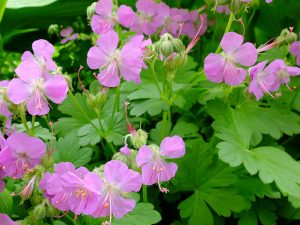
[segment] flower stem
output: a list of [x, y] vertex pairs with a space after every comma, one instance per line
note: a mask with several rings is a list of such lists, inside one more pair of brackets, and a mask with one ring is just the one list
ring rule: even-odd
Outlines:
[[167, 118], [168, 114], [167, 113], [169, 112], [164, 111], [163, 114], [162, 126], [161, 133], [161, 140], [165, 137], [167, 122]]
[[34, 133], [35, 126], [35, 122], [36, 116], [34, 115], [32, 116], [31, 127], [31, 132]]
[[150, 63], [150, 68], [155, 80], [155, 84], [161, 96], [163, 96], [162, 90], [160, 88], [159, 83], [157, 77], [157, 76], [154, 65], [155, 65], [155, 61], [152, 63]]
[[116, 153], [116, 149], [115, 148], [111, 142], [107, 142], [108, 146], [109, 146], [113, 153], [114, 155]]
[[[235, 13], [231, 12], [229, 18], [226, 28], [224, 34], [225, 34], [230, 31], [230, 29], [232, 25], [232, 23], [234, 19], [234, 14]], [[221, 52], [221, 44], [219, 44], [217, 49], [215, 53], [217, 54]]]
[[115, 116], [116, 111], [118, 111], [120, 98], [120, 89], [119, 85], [116, 89], [115, 98], [115, 100], [112, 114], [111, 119], [109, 123], [108, 132], [112, 129], [113, 124], [115, 117]]
[[21, 106], [20, 113], [20, 117], [26, 131], [29, 135], [31, 135], [31, 131], [28, 126], [27, 123], [25, 115], [25, 110], [24, 112], [23, 106]]
[[143, 198], [143, 202], [147, 203], [148, 202], [147, 193], [147, 186], [145, 185], [143, 185], [142, 190]]

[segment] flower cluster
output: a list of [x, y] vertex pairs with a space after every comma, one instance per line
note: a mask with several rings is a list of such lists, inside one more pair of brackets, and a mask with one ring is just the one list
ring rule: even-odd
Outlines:
[[[220, 44], [223, 50], [221, 54], [210, 53], [205, 59], [204, 65], [204, 69], [207, 79], [213, 82], [219, 83], [224, 81], [227, 85], [239, 85], [246, 79], [247, 71], [245, 67], [254, 66], [249, 69], [250, 79], [249, 92], [255, 95], [256, 99], [259, 100], [266, 93], [273, 97], [274, 97], [271, 93], [279, 90], [281, 84], [285, 84], [289, 89], [288, 83], [290, 80], [290, 76], [295, 76], [300, 75], [300, 68], [285, 65], [284, 61], [280, 59], [276, 59], [267, 66], [267, 60], [257, 64], [258, 65], [252, 66], [256, 63], [258, 55], [258, 51], [253, 44], [248, 42], [243, 44], [243, 36], [233, 32], [228, 32], [223, 37]], [[291, 47], [291, 53], [298, 57], [298, 46], [297, 42], [294, 42]]]
[[[40, 163], [43, 156], [46, 150], [46, 146], [44, 142], [38, 138], [34, 137], [31, 137], [25, 133], [13, 133], [5, 140], [1, 135], [0, 138], [0, 179], [6, 176], [13, 177], [11, 178], [17, 179], [21, 178], [25, 173], [31, 172], [34, 167]], [[4, 187], [4, 183], [1, 181], [0, 186], [1, 192]]]
[[137, 192], [140, 190], [142, 183], [139, 173], [128, 168], [125, 164], [120, 161], [115, 160], [111, 160], [104, 165], [104, 171], [100, 175], [93, 172], [89, 172], [86, 168], [82, 167], [75, 169], [71, 163], [60, 163], [55, 166], [55, 174], [46, 173], [40, 182], [40, 187], [45, 193], [45, 197], [48, 198], [55, 207], [63, 211], [68, 211], [70, 210], [76, 214], [81, 214], [90, 215], [94, 217], [110, 217], [110, 223], [111, 221], [112, 215], [116, 218], [122, 217], [134, 208], [136, 203], [135, 200], [131, 199], [128, 194], [132, 192]]
[[[91, 26], [94, 33], [103, 34], [113, 30], [115, 25], [118, 23], [127, 28], [139, 34], [151, 35], [157, 32], [163, 34], [168, 32], [175, 36], [186, 35], [193, 38], [197, 32], [200, 26], [200, 18], [197, 10], [190, 12], [187, 10], [175, 8], [171, 8], [163, 2], [157, 3], [153, 0], [138, 0], [136, 4], [137, 12], [134, 12], [132, 8], [122, 4], [117, 11], [114, 7], [112, 0], [101, 0], [96, 3], [95, 12], [91, 19]], [[203, 24], [201, 28], [200, 35], [201, 35], [207, 30], [207, 21], [206, 14], [202, 14], [202, 18]]]
[[140, 83], [140, 73], [144, 65], [143, 59], [144, 51], [145, 47], [151, 43], [148, 39], [145, 42], [143, 35], [138, 35], [131, 38], [122, 48], [118, 48], [119, 38], [118, 34], [114, 31], [110, 31], [105, 34], [101, 35], [97, 42], [98, 46], [95, 46], [90, 49], [88, 53], [87, 62], [88, 66], [92, 69], [99, 69], [100, 71], [97, 77], [101, 84], [107, 87], [115, 87], [119, 85], [121, 76], [128, 81], [133, 81], [136, 83]]
[[57, 73], [57, 66], [52, 59], [52, 55], [54, 54], [54, 46], [45, 40], [41, 39], [33, 42], [32, 47], [34, 54], [28, 51], [24, 52], [22, 56], [22, 61], [15, 71], [18, 76], [10, 81], [7, 87], [8, 98], [12, 103], [17, 104], [25, 103], [28, 111], [31, 115], [44, 115], [48, 113], [50, 109], [49, 106], [48, 99], [57, 104], [62, 103], [66, 97], [68, 90], [68, 86], [63, 76]]

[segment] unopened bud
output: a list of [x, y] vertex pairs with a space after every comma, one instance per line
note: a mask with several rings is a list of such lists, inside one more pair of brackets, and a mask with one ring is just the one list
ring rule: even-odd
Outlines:
[[182, 66], [187, 62], [187, 54], [184, 52], [180, 53], [176, 53], [173, 55], [169, 56], [167, 60], [165, 61], [164, 65], [167, 71], [172, 72], [176, 70]]
[[63, 77], [66, 81], [69, 88], [69, 90], [73, 90], [72, 81], [72, 80], [71, 76], [67, 75], [62, 75]]
[[184, 51], [185, 49], [185, 47], [180, 39], [174, 38], [171, 34], [167, 33], [166, 33], [162, 35], [160, 39], [155, 45], [155, 49], [159, 55], [163, 55], [165, 58], [169, 57], [172, 53], [176, 52], [179, 53]]
[[114, 154], [112, 158], [112, 160], [118, 160], [124, 163], [128, 166], [130, 167], [130, 160], [128, 156], [123, 154], [124, 153], [118, 152]]
[[57, 209], [49, 203], [48, 205], [47, 203], [46, 212], [47, 216], [52, 217], [60, 215], [58, 214], [60, 213], [58, 209]]
[[58, 34], [59, 32], [59, 26], [56, 24], [51, 24], [48, 29], [48, 33], [49, 35]]
[[284, 41], [288, 44], [290, 44], [297, 40], [297, 34], [293, 32], [292, 28], [288, 29], [287, 28], [282, 30], [280, 36], [275, 40], [280, 41]]
[[144, 131], [142, 129], [138, 129], [135, 133], [130, 136], [130, 138], [131, 142], [134, 147], [134, 148], [138, 149], [142, 146], [147, 144], [148, 134]]
[[93, 3], [89, 6], [87, 7], [86, 11], [87, 15], [87, 19], [90, 20], [91, 20], [92, 16], [95, 14], [96, 2]]
[[46, 214], [46, 207], [44, 203], [44, 202], [41, 204], [36, 206], [33, 211], [34, 215], [36, 220], [41, 220], [45, 218]]

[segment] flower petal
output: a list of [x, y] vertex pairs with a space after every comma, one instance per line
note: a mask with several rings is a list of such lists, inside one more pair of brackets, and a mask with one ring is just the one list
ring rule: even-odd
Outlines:
[[255, 47], [252, 43], [247, 42], [247, 43], [244, 44], [240, 46], [240, 48], [236, 51], [234, 55], [234, 59], [240, 64], [244, 66], [252, 66], [256, 62], [258, 55], [258, 53]]
[[95, 47], [90, 48], [88, 52], [87, 58], [87, 62], [88, 66], [92, 69], [98, 69], [102, 67], [107, 63], [108, 63], [108, 58], [104, 52], [98, 47], [94, 46]]
[[153, 153], [151, 149], [146, 145], [143, 145], [139, 150], [137, 155], [136, 158], [137, 166], [139, 167], [146, 163], [151, 162], [152, 156], [153, 158]]
[[245, 80], [247, 71], [244, 69], [236, 67], [233, 63], [229, 62], [227, 62], [225, 66], [224, 75], [224, 80], [226, 84], [234, 86], [240, 84]]
[[19, 78], [23, 81], [27, 83], [39, 79], [39, 78], [42, 74], [42, 70], [40, 69], [39, 65], [34, 62], [28, 61], [24, 61], [19, 64], [15, 71]]
[[49, 56], [51, 57], [54, 53], [54, 48], [52, 44], [46, 40], [42, 39], [41, 39], [34, 41], [32, 44], [32, 48], [34, 52], [35, 55], [40, 56]]
[[131, 199], [129, 199], [125, 198], [120, 195], [114, 195], [112, 199], [112, 210], [113, 216], [117, 219], [122, 217], [134, 209], [136, 204], [135, 200]]
[[218, 83], [222, 82], [224, 78], [224, 75], [225, 59], [221, 56], [217, 54], [211, 53], [205, 58], [204, 65], [204, 69], [207, 79], [213, 82]]
[[133, 22], [136, 15], [132, 9], [131, 7], [125, 5], [121, 5], [118, 10], [117, 14], [118, 22], [123, 26], [127, 27], [127, 28], [131, 26]]
[[221, 41], [221, 46], [225, 53], [229, 54], [235, 51], [242, 45], [243, 41], [243, 36], [234, 32], [229, 32], [225, 34], [224, 35]]
[[19, 104], [27, 100], [31, 93], [29, 86], [20, 79], [18, 78], [13, 78], [9, 83], [7, 90], [8, 97], [12, 103], [13, 102], [15, 104]]
[[98, 38], [97, 42], [99, 47], [103, 52], [105, 54], [108, 56], [112, 55], [116, 49], [118, 45], [119, 39], [118, 34], [114, 31], [110, 31], [105, 34], [104, 34], [99, 38]]
[[68, 90], [68, 85], [66, 81], [63, 77], [59, 75], [55, 75], [46, 81], [44, 85], [44, 92], [47, 97], [53, 102], [57, 104], [59, 104], [63, 102], [66, 99]]
[[104, 86], [109, 87], [117, 87], [120, 83], [120, 78], [118, 74], [118, 69], [115, 62], [110, 63], [105, 69], [98, 74], [97, 78], [100, 83]]
[[48, 103], [45, 98], [46, 97], [43, 97], [39, 90], [35, 90], [32, 94], [27, 103], [27, 108], [28, 112], [32, 115], [40, 115], [38, 116], [44, 115], [48, 113], [50, 109], [49, 108]]
[[163, 139], [160, 146], [160, 150], [159, 154], [166, 157], [171, 158], [178, 158], [182, 157], [185, 153], [185, 144], [183, 140], [180, 136], [174, 135], [176, 136], [171, 137], [167, 137]]

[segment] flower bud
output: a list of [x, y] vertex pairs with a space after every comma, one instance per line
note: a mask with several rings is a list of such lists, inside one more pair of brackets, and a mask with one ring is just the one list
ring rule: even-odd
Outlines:
[[292, 28], [288, 29], [287, 28], [282, 30], [280, 35], [281, 36], [277, 37], [276, 41], [284, 41], [288, 44], [290, 44], [297, 40], [298, 38], [296, 33], [294, 33]]
[[124, 153], [118, 152], [114, 154], [112, 158], [112, 160], [118, 160], [124, 163], [128, 166], [130, 167], [130, 160], [128, 156], [123, 154]]
[[130, 139], [132, 144], [134, 147], [134, 148], [138, 149], [142, 146], [147, 144], [148, 134], [144, 131], [142, 129], [138, 129], [134, 134], [130, 135]]
[[167, 33], [166, 33], [162, 35], [160, 39], [155, 45], [155, 49], [159, 55], [161, 55], [165, 57], [165, 58], [169, 57], [172, 53], [177, 52], [179, 53], [184, 51], [185, 49], [185, 47], [180, 39], [174, 38], [171, 34]]
[[87, 7], [86, 11], [87, 15], [87, 19], [90, 20], [91, 20], [92, 16], [95, 14], [96, 2], [93, 3], [89, 6]]
[[169, 56], [167, 60], [165, 61], [164, 65], [167, 71], [172, 72], [176, 70], [182, 66], [187, 62], [187, 54], [184, 52], [180, 53], [176, 53], [173, 55]]
[[69, 90], [73, 90], [72, 81], [72, 80], [71, 76], [67, 75], [62, 75], [63, 77], [66, 81], [69, 88]]
[[42, 159], [42, 163], [41, 163], [42, 165], [45, 169], [46, 170], [52, 169], [54, 167], [54, 163], [53, 159], [49, 154], [45, 154], [43, 158]]
[[51, 24], [48, 28], [48, 33], [49, 35], [58, 34], [59, 32], [59, 26], [56, 24]]
[[41, 204], [36, 206], [33, 211], [34, 215], [36, 220], [41, 220], [45, 218], [46, 214], [46, 207], [44, 203], [44, 202]]
[[46, 212], [46, 214], [50, 217], [58, 216], [60, 213], [58, 209], [57, 209], [49, 203], [47, 203]]

